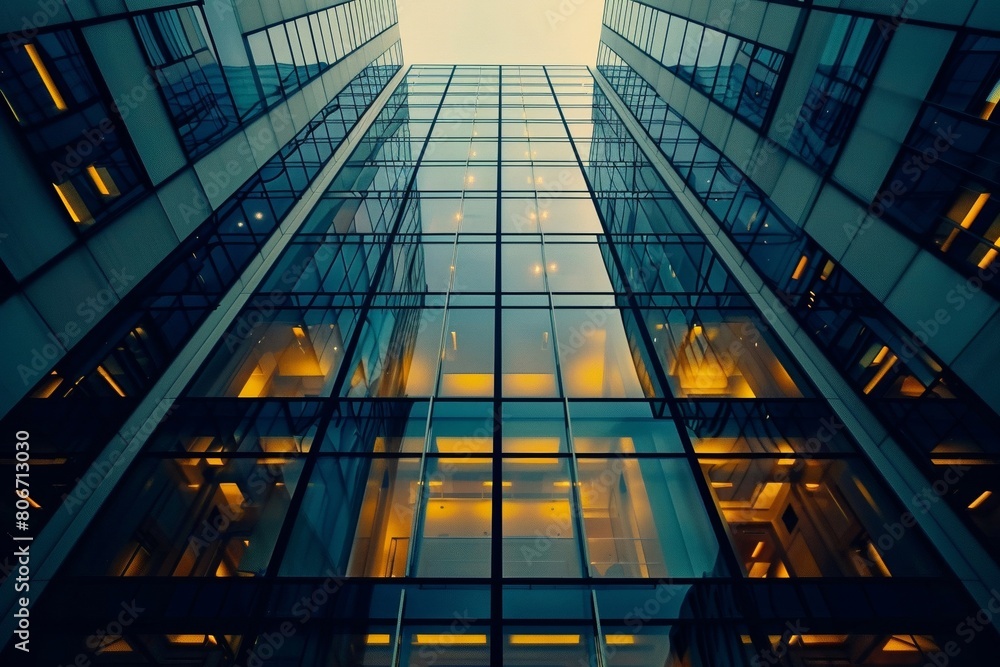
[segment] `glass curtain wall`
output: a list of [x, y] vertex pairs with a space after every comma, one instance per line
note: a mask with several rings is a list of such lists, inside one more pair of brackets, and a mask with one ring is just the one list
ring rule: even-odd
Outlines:
[[[47, 647], [57, 661], [81, 651], [89, 630], [75, 631], [71, 617], [101, 617], [123, 594], [151, 611], [92, 656], [95, 664], [162, 664], [168, 657], [199, 665], [499, 665], [749, 665], [772, 653], [795, 655], [793, 664], [922, 665], [954, 635], [956, 621], [974, 608], [917, 527], [886, 534], [903, 509], [856, 450], [857, 446], [734, 282], [630, 137], [585, 67], [413, 67], [258, 289], [272, 307], [252, 304], [236, 318], [54, 581], [39, 613], [66, 621]], [[995, 644], [986, 633], [962, 658], [974, 661]], [[935, 605], [915, 612], [909, 599], [934, 594]]]

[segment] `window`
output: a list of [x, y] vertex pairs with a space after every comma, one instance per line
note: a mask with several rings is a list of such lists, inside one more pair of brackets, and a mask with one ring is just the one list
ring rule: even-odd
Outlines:
[[817, 170], [824, 171], [830, 167], [855, 118], [863, 94], [887, 45], [887, 39], [871, 19], [837, 14], [832, 20], [829, 34], [800, 115], [789, 139], [788, 147]]
[[0, 49], [0, 90], [5, 98], [7, 110], [22, 130], [44, 178], [52, 182], [55, 195], [76, 228], [83, 229], [121, 210], [140, 196], [146, 189], [145, 177], [115, 108], [107, 102], [107, 92], [101, 89], [88, 64], [81, 38], [72, 30], [61, 30], [42, 34], [30, 40], [6, 41]]
[[227, 78], [220, 66], [209, 39], [201, 8], [187, 7], [137, 16], [134, 20], [147, 56], [186, 152], [193, 157], [208, 151], [239, 123], [239, 115], [229, 89]]

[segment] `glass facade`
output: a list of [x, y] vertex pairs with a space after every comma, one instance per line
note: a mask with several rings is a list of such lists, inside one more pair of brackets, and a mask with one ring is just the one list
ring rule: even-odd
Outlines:
[[997, 258], [1000, 250], [1000, 203], [996, 196], [1000, 186], [995, 157], [1000, 136], [998, 125], [1000, 117], [994, 110], [1000, 98], [1000, 38], [973, 33], [959, 36], [912, 128], [904, 146], [878, 197], [872, 205], [872, 210], [924, 245], [943, 255], [961, 272], [981, 277], [983, 287], [996, 294], [995, 276], [1000, 268]]
[[247, 35], [248, 48], [259, 85], [267, 104], [283, 98], [301, 87], [358, 47], [396, 23], [396, 3], [392, 0], [351, 0], [327, 9], [305, 15]]
[[[966, 643], [957, 624], [977, 610], [918, 527], [892, 530], [904, 510], [735, 281], [636, 144], [586, 67], [413, 66], [175, 404], [78, 543], [33, 612], [46, 634], [41, 657], [59, 665], [82, 653], [95, 665], [610, 665], [925, 665], [959, 640], [963, 650], [948, 664], [988, 665], [998, 640], [988, 628]], [[121, 631], [94, 639], [91, 619], [122, 613], [122, 599], [143, 611]]]
[[828, 34], [804, 103], [788, 141], [788, 148], [818, 171], [825, 171], [833, 162], [857, 115], [860, 103], [892, 34], [871, 18], [840, 14], [833, 14]]
[[695, 21], [669, 13], [634, 0], [608, 0], [605, 5], [604, 23], [665, 68], [756, 129], [764, 127], [770, 116], [770, 111], [783, 75], [786, 54]]
[[[67, 495], [82, 477], [105, 472], [112, 463], [97, 459], [109, 436], [121, 428], [127, 417], [178, 356], [186, 342], [219, 304], [286, 218], [294, 203], [305, 193], [360, 118], [400, 68], [401, 50], [398, 41], [366, 67], [271, 159], [230, 197], [152, 273], [78, 345], [4, 418], [6, 423], [20, 423], [40, 435], [46, 444], [35, 453], [44, 464], [34, 470], [38, 482], [36, 524], [41, 526], [58, 511], [71, 512], [85, 497]], [[6, 498], [0, 505], [11, 508], [13, 501]], [[67, 498], [70, 506], [59, 506]]]
[[[956, 377], [868, 291], [825, 252], [818, 243], [787, 218], [764, 193], [688, 121], [668, 107], [647, 82], [606, 45], [602, 44], [597, 66], [696, 197], [782, 301], [778, 307], [794, 317], [899, 442], [910, 450], [912, 457], [933, 482], [946, 485], [945, 497], [993, 549], [1000, 539], [991, 499], [1000, 417]], [[954, 465], [964, 466], [960, 481], [945, 482]]]
[[54, 196], [77, 229], [84, 229], [121, 210], [147, 191], [148, 180], [102, 79], [96, 76], [81, 34], [72, 28], [39, 33], [29, 40], [22, 35], [9, 34], [0, 45], [0, 91], [5, 101], [5, 115], [16, 124], [44, 179], [52, 184]]

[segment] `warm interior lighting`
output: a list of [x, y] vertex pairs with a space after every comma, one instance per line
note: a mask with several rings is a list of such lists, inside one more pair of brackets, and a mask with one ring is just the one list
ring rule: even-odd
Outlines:
[[36, 48], [33, 44], [25, 44], [24, 47], [36, 71], [41, 79], [57, 110], [63, 111], [68, 108], [65, 101], [40, 56]]
[[[501, 487], [508, 488], [513, 487], [512, 481], [501, 481]], [[484, 481], [483, 484], [484, 487], [491, 487], [494, 485], [493, 481]]]
[[792, 275], [792, 280], [799, 280], [801, 277], [808, 263], [808, 258], [804, 254], [800, 259]]
[[485, 645], [487, 642], [486, 634], [416, 634], [413, 640], [413, 644], [430, 645]]
[[173, 644], [199, 645], [204, 643], [207, 639], [206, 635], [202, 634], [171, 634], [167, 636], [167, 640]]
[[987, 500], [992, 496], [992, 492], [988, 490], [978, 496], [973, 502], [968, 505], [968, 509], [973, 510], [977, 508], [983, 504]]
[[831, 635], [821, 634], [808, 634], [806, 635], [797, 635], [800, 642], [804, 645], [837, 645], [845, 643], [848, 639], [848, 635], [829, 634]]
[[[969, 229], [975, 221], [990, 197], [989, 192], [976, 193], [965, 191], [961, 191], [947, 216], [951, 220], [959, 223], [961, 229]], [[958, 236], [961, 231], [957, 228], [953, 229], [941, 246], [941, 252], [947, 252]], [[976, 199], [969, 200], [974, 194]]]
[[605, 645], [632, 645], [636, 644], [634, 635], [622, 634], [605, 635]]
[[428, 482], [428, 486], [431, 487], [437, 488], [438, 487], [442, 487], [443, 485], [443, 481], [437, 480], [433, 480]]
[[523, 634], [515, 634], [509, 636], [509, 643], [512, 645], [575, 645], [580, 643], [580, 635], [566, 634], [539, 635]]
[[237, 483], [229, 482], [223, 482], [218, 485], [220, 491], [225, 498], [228, 504], [232, 507], [241, 507], [245, 500], [245, 499]]
[[103, 167], [98, 167], [92, 164], [87, 167], [87, 173], [101, 194], [107, 196], [119, 196], [121, 193], [107, 169]]
[[891, 572], [872, 541], [868, 541], [866, 551], [870, 561], [874, 563], [882, 575], [886, 577], [892, 576]]
[[805, 488], [810, 491], [815, 491], [819, 489], [821, 484], [817, 483], [805, 483]]
[[903, 635], [892, 635], [886, 642], [881, 651], [890, 652], [908, 652], [921, 650], [925, 652], [936, 651], [939, 647], [932, 641], [928, 638], [923, 636]]
[[828, 279], [832, 273], [835, 267], [835, 263], [831, 260], [827, 260], [820, 275], [820, 279], [824, 281]]
[[368, 634], [366, 637], [366, 644], [372, 645], [384, 646], [390, 644], [390, 635], [388, 634], [376, 633], [378, 634]]
[[891, 354], [886, 362], [884, 362], [876, 373], [863, 389], [863, 394], [868, 394], [881, 382], [898, 360], [898, 358], [895, 354]]
[[985, 269], [989, 267], [997, 257], [998, 253], [997, 249], [991, 247], [984, 255], [982, 259], [977, 263], [978, 268]]
[[53, 185], [61, 201], [75, 223], [88, 223], [92, 220], [92, 216], [88, 208], [80, 196], [76, 188], [72, 182], [68, 181], [63, 183]]
[[120, 397], [126, 397], [125, 393], [110, 374], [107, 371], [104, 367], [99, 365], [97, 368], [98, 373], [112, 388]]
[[1000, 82], [999, 80], [987, 97], [986, 103], [981, 113], [980, 118], [984, 120], [989, 120], [995, 110], [998, 103], [1000, 103]]
[[720, 482], [713, 481], [710, 485], [714, 488], [720, 489], [729, 488], [733, 488], [733, 483], [728, 481], [718, 481]]
[[762, 552], [766, 544], [762, 541], [759, 541], [751, 554], [751, 558], [754, 559], [758, 558]]
[[561, 480], [553, 482], [553, 486], [560, 488], [567, 488], [571, 487], [571, 482], [567, 480]]
[[294, 325], [291, 329], [295, 337], [303, 340], [306, 336], [305, 332], [302, 326], [298, 325]]
[[877, 365], [882, 363], [889, 352], [888, 346], [883, 345], [879, 352], [876, 355], [871, 362], [870, 365], [871, 366]]

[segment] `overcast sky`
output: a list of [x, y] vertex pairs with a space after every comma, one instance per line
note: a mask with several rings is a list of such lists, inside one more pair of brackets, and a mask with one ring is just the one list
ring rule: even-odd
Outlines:
[[604, 0], [398, 0], [399, 21], [406, 64], [443, 63], [452, 64], [595, 64]]

